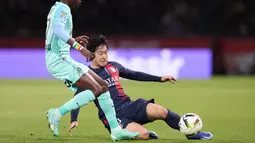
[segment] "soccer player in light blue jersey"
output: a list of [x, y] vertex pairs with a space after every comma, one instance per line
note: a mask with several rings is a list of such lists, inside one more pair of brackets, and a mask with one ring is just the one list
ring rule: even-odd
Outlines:
[[102, 109], [110, 125], [111, 131], [111, 139], [115, 141], [134, 138], [140, 134], [138, 133], [133, 133], [121, 128], [117, 121], [113, 102], [110, 96], [106, 82], [98, 76], [86, 66], [77, 62], [70, 57], [70, 47], [74, 48], [77, 50], [88, 59], [94, 57], [85, 47], [89, 38], [86, 36], [81, 36], [76, 38], [72, 38], [72, 31], [73, 27], [71, 11], [70, 8], [78, 7], [81, 3], [81, 0], [60, 0], [60, 2], [56, 2], [52, 7], [49, 13], [47, 18], [46, 41], [45, 40], [46, 48], [46, 65], [49, 73], [58, 79], [64, 81], [67, 87], [75, 91], [78, 88], [82, 88], [91, 89], [80, 93], [70, 100], [63, 105], [58, 108], [51, 109], [46, 112], [50, 128], [53, 133], [53, 135], [58, 136], [58, 127], [61, 117], [67, 113], [88, 104], [89, 102], [93, 101], [97, 98]]

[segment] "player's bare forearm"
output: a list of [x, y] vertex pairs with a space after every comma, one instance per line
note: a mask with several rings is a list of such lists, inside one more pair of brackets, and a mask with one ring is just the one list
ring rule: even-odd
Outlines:
[[80, 50], [80, 53], [84, 56], [86, 57], [87, 61], [91, 61], [93, 59], [94, 55], [94, 54], [90, 52], [87, 48], [84, 48]]

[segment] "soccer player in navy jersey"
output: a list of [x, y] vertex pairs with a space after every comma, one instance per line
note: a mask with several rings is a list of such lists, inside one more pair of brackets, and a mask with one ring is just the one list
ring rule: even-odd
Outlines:
[[[108, 61], [108, 47], [106, 38], [101, 35], [99, 36], [90, 38], [88, 44], [87, 49], [91, 52], [95, 54], [95, 56], [89, 68], [95, 72], [99, 76], [108, 84], [109, 91], [115, 107], [116, 115], [122, 127], [126, 129], [131, 132], [138, 132], [141, 134], [136, 139], [146, 140], [147, 139], [157, 139], [158, 137], [156, 133], [148, 130], [142, 125], [152, 122], [156, 120], [162, 120], [166, 122], [170, 127], [174, 129], [179, 130], [179, 125], [180, 116], [174, 112], [159, 105], [154, 103], [154, 99], [146, 100], [141, 98], [133, 102], [128, 95], [126, 95], [120, 82], [120, 77], [124, 78], [138, 81], [157, 82], [167, 82], [169, 81], [174, 83], [177, 80], [171, 76], [165, 76], [161, 77], [148, 74], [142, 72], [134, 71], [126, 68], [120, 64], [112, 61]], [[203, 140], [209, 140], [214, 136], [209, 132], [200, 132], [194, 136], [187, 136], [188, 139]], [[98, 109], [98, 114], [99, 118], [110, 133], [109, 124], [97, 100], [94, 101]], [[69, 129], [69, 133], [74, 127], [78, 126], [77, 118], [78, 118], [79, 109], [71, 111], [71, 123]], [[79, 88], [75, 94], [75, 95], [85, 90], [87, 90]]]

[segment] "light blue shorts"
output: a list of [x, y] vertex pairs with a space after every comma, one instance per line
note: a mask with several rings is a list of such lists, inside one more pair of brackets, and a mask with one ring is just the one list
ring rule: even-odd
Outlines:
[[55, 65], [57, 66], [52, 67], [49, 71], [52, 75], [58, 79], [62, 80], [64, 81], [66, 86], [72, 90], [75, 91], [77, 90], [77, 87], [73, 85], [75, 83], [85, 74], [89, 71], [89, 68], [86, 66], [78, 62], [77, 62], [70, 57], [66, 57], [68, 58], [63, 58]]

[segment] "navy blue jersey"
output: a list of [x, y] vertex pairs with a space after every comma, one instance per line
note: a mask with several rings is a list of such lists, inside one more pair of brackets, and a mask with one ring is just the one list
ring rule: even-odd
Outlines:
[[[133, 71], [128, 69], [124, 67], [120, 64], [116, 62], [108, 62], [106, 66], [104, 68], [100, 68], [94, 69], [90, 67], [91, 71], [92, 70], [99, 76], [108, 84], [108, 88], [111, 95], [111, 97], [114, 103], [117, 118], [121, 118], [123, 115], [125, 109], [129, 104], [131, 101], [129, 96], [125, 94], [124, 90], [120, 82], [120, 77], [133, 80], [142, 81], [152, 81], [159, 82], [161, 81], [161, 77], [151, 75], [141, 72]], [[71, 112], [71, 121], [76, 121], [77, 119], [78, 114], [79, 110], [76, 110]], [[104, 116], [102, 109], [101, 109], [97, 100], [94, 101], [94, 102], [99, 110], [98, 115], [100, 119]], [[75, 94], [75, 95], [85, 90], [86, 89], [81, 89], [79, 88]]]

